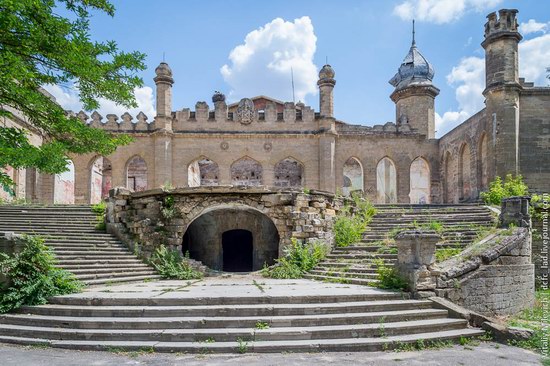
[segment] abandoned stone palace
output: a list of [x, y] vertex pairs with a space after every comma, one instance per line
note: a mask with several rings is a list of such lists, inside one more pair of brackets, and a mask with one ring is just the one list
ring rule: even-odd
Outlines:
[[[319, 72], [319, 111], [300, 103], [284, 102], [265, 96], [246, 98], [228, 106], [222, 93], [215, 93], [212, 98], [213, 106], [203, 101], [196, 103], [194, 110], [187, 108], [173, 111], [172, 89], [175, 79], [168, 64], [162, 62], [156, 69], [156, 116], [108, 114], [105, 119], [97, 111], [88, 116], [83, 110], [77, 114], [83, 123], [115, 133], [129, 133], [135, 140], [130, 145], [120, 147], [110, 156], [70, 156], [73, 173], [55, 176], [42, 174], [34, 170], [7, 170], [17, 184], [16, 195], [29, 201], [48, 203], [96, 203], [106, 196], [111, 187], [123, 186], [136, 191], [160, 187], [166, 184], [176, 187], [228, 185], [299, 187], [348, 194], [353, 191], [361, 191], [375, 203], [451, 203], [475, 201], [491, 180], [508, 173], [522, 174], [530, 188], [536, 191], [549, 191], [550, 184], [550, 87], [537, 87], [521, 78], [518, 72], [518, 44], [522, 37], [518, 30], [515, 9], [489, 14], [485, 29], [486, 86], [484, 92], [486, 107], [439, 139], [435, 138], [435, 100], [440, 90], [432, 83], [434, 68], [422, 54], [414, 41], [390, 83], [396, 88], [390, 96], [396, 107], [395, 121], [370, 127], [350, 124], [340, 120], [333, 114], [336, 73], [330, 65], [324, 65]], [[44, 137], [25, 123], [25, 117], [17, 114], [13, 120], [4, 119], [3, 126], [17, 125], [30, 129], [33, 143], [39, 144]]]

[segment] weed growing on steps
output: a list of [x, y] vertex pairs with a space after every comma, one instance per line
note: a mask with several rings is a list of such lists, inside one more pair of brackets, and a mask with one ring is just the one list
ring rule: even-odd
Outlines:
[[266, 284], [261, 284], [259, 283], [255, 280], [253, 280], [253, 285], [257, 287], [260, 291], [262, 293], [266, 292], [265, 291], [264, 287], [262, 286]]
[[376, 271], [377, 277], [378, 282], [374, 283], [375, 286], [379, 288], [386, 289], [406, 290], [408, 287], [407, 281], [400, 276], [397, 271], [394, 267], [387, 266], [382, 259], [374, 259], [373, 262], [376, 267]]
[[12, 256], [0, 253], [0, 273], [7, 279], [7, 285], [0, 289], [0, 313], [8, 312], [19, 308], [24, 305], [34, 305], [45, 304], [50, 297], [78, 292], [84, 287], [73, 274], [56, 266], [56, 262], [53, 252], [44, 244], [44, 240], [37, 236], [25, 235], [18, 239], [22, 245], [22, 251]]
[[241, 354], [243, 354], [248, 352], [248, 342], [239, 337], [238, 339], [237, 337], [237, 344], [238, 342], [237, 351]]
[[270, 327], [269, 323], [264, 321], [257, 321], [255, 327], [256, 329], [261, 330], [269, 329]]
[[184, 280], [199, 279], [203, 277], [203, 274], [190, 265], [188, 252], [183, 259], [177, 251], [168, 249], [164, 245], [160, 245], [154, 252], [149, 262], [163, 278]]
[[91, 206], [92, 212], [96, 214], [96, 218], [97, 222], [95, 226], [97, 230], [105, 231], [106, 227], [105, 219], [107, 204], [103, 201], [100, 202]]
[[276, 264], [270, 267], [265, 266], [262, 270], [262, 276], [280, 279], [285, 279], [302, 278], [304, 274], [314, 268], [326, 255], [328, 251], [328, 246], [324, 243], [320, 241], [316, 241], [308, 243], [303, 243], [293, 238], [290, 245], [284, 249], [285, 256], [282, 257], [276, 260]]
[[459, 247], [450, 247], [448, 248], [437, 248], [435, 254], [436, 258], [436, 262], [443, 262], [452, 257], [461, 253], [463, 248]]
[[346, 247], [361, 240], [363, 233], [377, 211], [375, 207], [368, 201], [362, 198], [358, 195], [351, 195], [354, 202], [353, 210], [349, 205], [344, 206], [340, 212], [334, 224], [335, 242], [337, 247]]

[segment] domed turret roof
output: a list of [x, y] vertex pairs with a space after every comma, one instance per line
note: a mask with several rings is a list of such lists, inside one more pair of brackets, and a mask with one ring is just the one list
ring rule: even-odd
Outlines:
[[410, 49], [394, 77], [388, 82], [397, 89], [402, 89], [411, 85], [431, 85], [434, 75], [434, 69], [430, 62], [424, 57], [417, 47], [413, 35], [413, 41]]
[[159, 65], [155, 70], [155, 72], [157, 76], [161, 76], [172, 77], [172, 71], [168, 64], [164, 62], [161, 62]]
[[319, 79], [333, 79], [335, 76], [335, 72], [333, 68], [329, 64], [325, 64], [321, 69], [319, 73]]

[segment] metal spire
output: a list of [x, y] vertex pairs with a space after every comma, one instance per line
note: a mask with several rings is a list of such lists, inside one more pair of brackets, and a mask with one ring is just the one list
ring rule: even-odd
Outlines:
[[413, 18], [412, 23], [412, 46], [416, 46], [415, 37], [415, 21]]

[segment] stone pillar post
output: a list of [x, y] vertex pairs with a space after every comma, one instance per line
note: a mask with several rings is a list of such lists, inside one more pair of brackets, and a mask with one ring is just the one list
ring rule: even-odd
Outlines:
[[499, 217], [499, 227], [509, 227], [510, 225], [514, 225], [518, 227], [522, 227], [531, 228], [531, 217], [529, 212], [530, 198], [529, 196], [517, 196], [502, 199], [501, 206], [501, 213]]
[[396, 267], [399, 274], [408, 282], [411, 293], [415, 297], [426, 297], [433, 296], [436, 285], [436, 279], [437, 271], [434, 271], [436, 243], [441, 239], [440, 235], [432, 231], [412, 230], [402, 232], [396, 236], [396, 243], [398, 251], [398, 257]]

